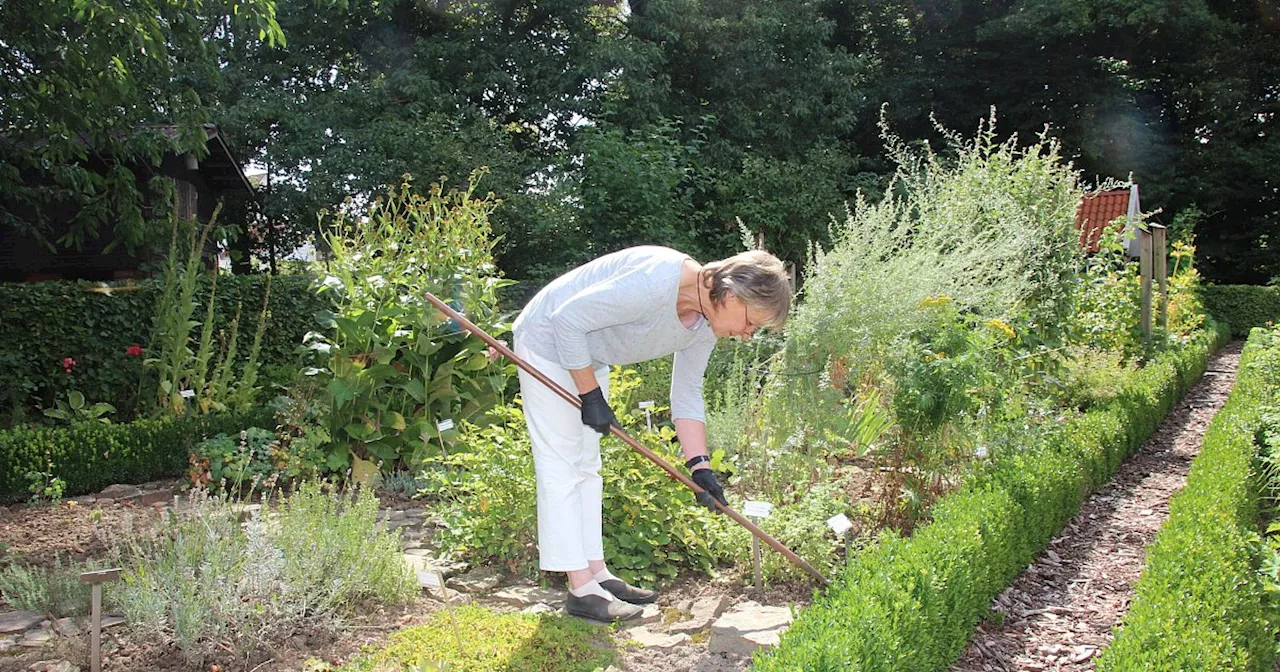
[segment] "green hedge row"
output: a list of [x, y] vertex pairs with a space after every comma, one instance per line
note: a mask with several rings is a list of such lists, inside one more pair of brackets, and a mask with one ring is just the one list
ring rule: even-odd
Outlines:
[[[146, 347], [159, 288], [153, 279], [105, 293], [97, 283], [67, 281], [0, 285], [0, 413], [48, 404], [72, 388], [84, 393], [90, 402], [110, 402], [124, 414], [136, 406], [137, 396], [151, 391], [139, 390], [140, 358], [125, 355], [127, 347], [136, 344]], [[314, 313], [326, 304], [310, 290], [309, 276], [281, 276], [273, 278], [269, 306], [273, 316], [263, 342], [261, 360], [268, 369], [273, 364], [291, 364], [295, 357], [293, 350], [314, 323]], [[218, 325], [230, 325], [238, 302], [243, 302], [239, 341], [245, 349], [252, 341], [265, 283], [263, 275], [219, 277], [215, 313]], [[67, 374], [60, 363], [68, 356], [77, 362], [71, 374]], [[202, 305], [209, 292], [207, 283], [201, 294]]]
[[943, 670], [958, 658], [991, 601], [1047, 544], [1073, 516], [1087, 493], [1108, 480], [1125, 456], [1150, 435], [1176, 401], [1203, 372], [1209, 354], [1228, 339], [1225, 328], [1201, 334], [1191, 346], [1162, 354], [1132, 377], [1116, 400], [1071, 420], [1025, 451], [1001, 456], [935, 507], [932, 521], [908, 539], [885, 533], [872, 547], [855, 558], [844, 574], [799, 617], [774, 651], [757, 656], [753, 669], [778, 672], [825, 670]]
[[[1101, 672], [1159, 670], [1270, 671], [1276, 661], [1274, 631], [1267, 621], [1263, 586], [1255, 569], [1258, 560], [1250, 540], [1256, 537], [1261, 488], [1253, 467], [1255, 456], [1254, 436], [1263, 406], [1275, 406], [1277, 400], [1267, 389], [1271, 375], [1255, 365], [1265, 349], [1257, 337], [1265, 333], [1258, 330], [1245, 348], [1235, 386], [1226, 404], [1209, 425], [1200, 455], [1193, 462], [1186, 487], [1171, 500], [1169, 517], [1148, 550], [1146, 566], [1136, 588], [1136, 596], [1113, 643], [1100, 658], [1097, 669]], [[1274, 348], [1269, 357], [1280, 358], [1280, 348]]]
[[1247, 335], [1252, 328], [1264, 326], [1270, 323], [1280, 323], [1280, 287], [1245, 285], [1204, 285], [1201, 290], [1205, 310], [1219, 321], [1225, 322], [1230, 326], [1233, 336], [1240, 337]]
[[114, 483], [136, 484], [160, 478], [178, 476], [187, 470], [189, 452], [200, 440], [221, 433], [233, 434], [251, 426], [275, 427], [271, 411], [263, 409], [243, 414], [228, 414], [157, 419], [143, 419], [128, 423], [110, 424], [91, 422], [56, 428], [18, 428], [0, 433], [0, 502], [20, 501], [29, 497], [27, 473], [33, 471], [49, 472], [66, 482], [65, 497], [97, 492]]

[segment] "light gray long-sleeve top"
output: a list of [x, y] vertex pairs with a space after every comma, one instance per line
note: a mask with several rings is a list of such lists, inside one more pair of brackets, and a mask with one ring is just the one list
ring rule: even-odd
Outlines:
[[673, 419], [685, 418], [705, 422], [705, 409], [702, 394], [703, 376], [717, 337], [703, 317], [691, 328], [685, 327], [678, 317], [676, 305], [683, 263], [689, 256], [667, 247], [643, 246], [620, 250], [583, 265], [554, 280], [535, 295], [514, 322], [514, 339], [535, 353], [570, 370], [607, 365], [624, 365], [674, 354], [670, 398]]

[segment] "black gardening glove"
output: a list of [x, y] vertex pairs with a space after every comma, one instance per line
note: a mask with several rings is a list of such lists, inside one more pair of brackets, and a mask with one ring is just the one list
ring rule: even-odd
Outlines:
[[582, 423], [603, 435], [607, 435], [610, 431], [610, 426], [618, 423], [612, 411], [604, 397], [601, 388], [598, 387], [585, 394], [579, 395], [582, 403], [581, 410]]
[[713, 470], [709, 468], [692, 471], [691, 479], [705, 491], [696, 494], [698, 503], [709, 508], [713, 511], [720, 513], [715, 504], [716, 500], [727, 507], [728, 503], [724, 495], [723, 489], [718, 480]]

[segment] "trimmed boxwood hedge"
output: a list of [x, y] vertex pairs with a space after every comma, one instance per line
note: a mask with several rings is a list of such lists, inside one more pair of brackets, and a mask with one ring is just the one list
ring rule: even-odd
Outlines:
[[1240, 337], [1247, 335], [1252, 328], [1264, 326], [1270, 323], [1280, 323], [1280, 287], [1245, 285], [1207, 285], [1202, 287], [1202, 296], [1205, 310], [1219, 321], [1225, 322], [1230, 326], [1233, 336]]
[[271, 411], [264, 409], [244, 414], [190, 415], [175, 418], [143, 419], [128, 423], [108, 424], [89, 422], [66, 427], [18, 428], [0, 433], [0, 502], [20, 501], [30, 496], [26, 474], [30, 471], [49, 471], [66, 482], [65, 497], [96, 492], [113, 483], [137, 484], [160, 478], [178, 476], [187, 469], [189, 452], [200, 440], [221, 433], [233, 434], [251, 426], [274, 427]]
[[[91, 402], [110, 402], [124, 413], [134, 407], [138, 393], [139, 358], [124, 354], [130, 344], [146, 345], [159, 289], [155, 280], [145, 280], [128, 288], [113, 282], [111, 293], [102, 293], [100, 283], [64, 281], [0, 285], [0, 414], [16, 407], [27, 409], [65, 395], [68, 389], [78, 389]], [[310, 277], [300, 275], [272, 277], [270, 308], [272, 318], [262, 344], [261, 362], [266, 366], [294, 363], [294, 349], [314, 323], [315, 312], [327, 304], [310, 290]], [[239, 341], [245, 349], [252, 341], [265, 283], [264, 275], [219, 277], [214, 319], [218, 325], [230, 325], [238, 300], [243, 302]], [[66, 374], [59, 363], [68, 356], [78, 363], [71, 375]], [[207, 282], [199, 296], [208, 296]], [[200, 310], [196, 319], [204, 319]]]
[[757, 655], [753, 669], [776, 672], [855, 670], [942, 670], [956, 660], [993, 599], [1075, 514], [1085, 494], [1108, 480], [1122, 460], [1148, 437], [1175, 403], [1203, 373], [1209, 354], [1228, 340], [1226, 328], [1200, 333], [1190, 346], [1163, 353], [1129, 379], [1120, 395], [1113, 401], [1073, 419], [1021, 453], [1003, 455], [934, 507], [933, 520], [907, 540], [886, 532], [871, 548], [859, 555], [826, 592], [799, 616], [775, 650]]
[[1227, 402], [1208, 427], [1201, 452], [1192, 464], [1186, 487], [1170, 501], [1170, 516], [1149, 548], [1144, 572], [1135, 588], [1136, 596], [1115, 639], [1098, 661], [1099, 672], [1163, 670], [1270, 671], [1275, 663], [1274, 627], [1268, 622], [1264, 588], [1255, 568], [1259, 560], [1253, 546], [1260, 512], [1260, 484], [1254, 469], [1255, 437], [1263, 407], [1275, 407], [1278, 401], [1267, 388], [1274, 383], [1255, 364], [1263, 349], [1256, 330], [1243, 354], [1235, 387]]

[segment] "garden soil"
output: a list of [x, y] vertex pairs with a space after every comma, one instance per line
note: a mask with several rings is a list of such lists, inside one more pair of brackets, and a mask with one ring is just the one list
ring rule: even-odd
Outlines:
[[1133, 598], [1135, 585], [1145, 564], [1145, 551], [1168, 516], [1170, 497], [1185, 485], [1190, 465], [1200, 449], [1208, 423], [1224, 404], [1234, 382], [1242, 344], [1235, 341], [1210, 358], [1207, 373], [1169, 415], [1149, 440], [1121, 466], [1113, 480], [1091, 496], [1064, 530], [1012, 585], [994, 600], [991, 610], [1003, 615], [1003, 623], [989, 621], [981, 624], [959, 661], [949, 669], [953, 672], [995, 672], [1037, 670], [1076, 672], [1094, 669], [1097, 656], [1110, 643], [1114, 627], [1120, 623]]

